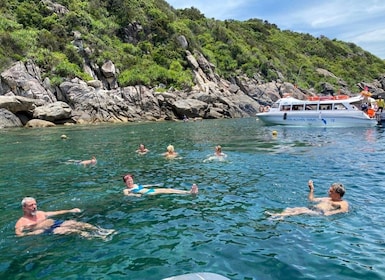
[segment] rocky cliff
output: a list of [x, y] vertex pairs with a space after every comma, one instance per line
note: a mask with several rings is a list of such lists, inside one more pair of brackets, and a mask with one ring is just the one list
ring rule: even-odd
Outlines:
[[[87, 82], [76, 78], [66, 81], [55, 87], [51, 86], [49, 79], [43, 79], [39, 69], [33, 62], [17, 62], [1, 74], [0, 93], [0, 128], [27, 126], [32, 127], [50, 126], [58, 124], [85, 124], [103, 122], [125, 122], [144, 121], [181, 120], [185, 116], [192, 119], [239, 118], [253, 116], [257, 113], [260, 105], [270, 104], [287, 93], [303, 100], [308, 95], [316, 94], [311, 90], [298, 89], [292, 84], [278, 81], [263, 83], [258, 77], [250, 78], [239, 76], [230, 81], [222, 78], [217, 74], [213, 65], [199, 52], [191, 53], [186, 50], [186, 59], [194, 74], [195, 85], [190, 89], [183, 91], [161, 88], [148, 88], [143, 86], [119, 87], [117, 80], [117, 71], [112, 61], [107, 61], [100, 69], [96, 67], [89, 67], [89, 72], [95, 79]], [[373, 92], [379, 94], [383, 93], [385, 88], [385, 76], [379, 80], [360, 84], [362, 88], [366, 86]], [[324, 94], [333, 94], [334, 89], [325, 84]], [[354, 94], [342, 89], [344, 94]], [[323, 71], [324, 75], [332, 74], [328, 72]]]

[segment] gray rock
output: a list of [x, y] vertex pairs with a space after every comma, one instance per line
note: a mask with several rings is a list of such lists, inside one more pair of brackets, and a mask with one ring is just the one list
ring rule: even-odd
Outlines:
[[11, 112], [6, 109], [2, 108], [0, 108], [0, 128], [1, 128], [22, 127], [22, 123], [18, 117]]
[[34, 118], [50, 121], [54, 122], [58, 120], [61, 120], [70, 118], [72, 110], [68, 104], [60, 101], [38, 107], [34, 110], [33, 115]]
[[25, 127], [32, 128], [50, 127], [56, 126], [55, 125], [55, 124], [51, 122], [43, 120], [37, 119], [31, 119], [26, 123]]

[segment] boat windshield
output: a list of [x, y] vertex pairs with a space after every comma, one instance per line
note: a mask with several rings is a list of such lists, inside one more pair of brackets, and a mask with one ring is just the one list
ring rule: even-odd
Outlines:
[[279, 108], [279, 102], [275, 102], [277, 103], [273, 103], [272, 108]]

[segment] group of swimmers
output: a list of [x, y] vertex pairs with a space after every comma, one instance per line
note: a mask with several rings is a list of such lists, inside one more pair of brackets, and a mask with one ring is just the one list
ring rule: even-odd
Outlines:
[[[224, 159], [228, 156], [226, 154], [222, 152], [222, 147], [219, 145], [218, 144], [215, 148], [215, 150], [214, 155], [209, 155], [209, 156], [205, 161], [212, 159], [217, 159], [222, 160], [220, 159]], [[175, 150], [174, 146], [172, 145], [168, 145], [165, 152], [161, 154], [166, 158], [171, 159], [175, 158], [179, 155]], [[138, 154], [143, 155], [148, 153], [149, 152], [149, 148], [148, 150], [143, 143], [141, 143], [136, 151]]]
[[[37, 203], [34, 197], [25, 197], [21, 203], [23, 215], [17, 222], [15, 226], [15, 232], [17, 236], [44, 234], [54, 233], [52, 234], [66, 234], [77, 233], [84, 237], [97, 237], [106, 238], [116, 231], [112, 229], [104, 229], [87, 223], [70, 220], [65, 221], [52, 219], [51, 217], [68, 213], [78, 213], [82, 211], [78, 208], [74, 208], [69, 210], [63, 210], [46, 212], [37, 210]], [[327, 216], [335, 214], [348, 212], [349, 208], [348, 202], [342, 199], [345, 193], [345, 187], [340, 183], [334, 183], [330, 186], [327, 197], [318, 198], [314, 197], [314, 185], [312, 180], [309, 180], [308, 185], [309, 189], [308, 200], [317, 203], [313, 208], [303, 207], [286, 208], [282, 213], [265, 213], [275, 218], [280, 218], [303, 214], [322, 214]], [[182, 190], [162, 187], [158, 184], [148, 185], [139, 185], [134, 183], [134, 176], [131, 174], [127, 174], [122, 177], [126, 187], [123, 191], [124, 195], [137, 197], [145, 195], [171, 194], [192, 195], [198, 194], [198, 185], [192, 184], [190, 190]], [[175, 158], [178, 154], [170, 144], [163, 155], [167, 158]], [[218, 145], [215, 149], [214, 157], [223, 158], [227, 158], [226, 154], [222, 152], [222, 147]], [[80, 161], [77, 163], [84, 166], [97, 164], [96, 157], [93, 157], [89, 160]], [[140, 154], [145, 154], [149, 151], [144, 144], [140, 144], [136, 152]]]

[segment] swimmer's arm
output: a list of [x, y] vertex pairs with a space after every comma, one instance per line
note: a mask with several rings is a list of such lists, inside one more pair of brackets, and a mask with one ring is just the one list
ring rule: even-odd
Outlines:
[[16, 224], [15, 229], [15, 233], [17, 236], [21, 236], [28, 235], [22, 231], [24, 231], [24, 226], [20, 226]]
[[139, 193], [133, 193], [127, 190], [125, 190], [123, 191], [124, 195], [129, 196], [141, 197], [141, 194]]
[[48, 212], [44, 212], [44, 213], [46, 216], [47, 217], [59, 215], [70, 213], [79, 213], [82, 211], [78, 208], [72, 208], [74, 209], [66, 210], [52, 211]]
[[309, 191], [308, 198], [309, 201], [315, 201], [314, 194], [314, 187], [313, 182], [314, 181], [310, 180], [308, 182]]
[[20, 229], [22, 228], [15, 228], [15, 232], [17, 236], [23, 236], [38, 235], [43, 233], [44, 231], [44, 229], [40, 229], [28, 232], [23, 232], [24, 228]]
[[24, 230], [28, 227], [26, 226], [21, 225], [18, 223], [16, 223], [15, 228], [15, 234], [18, 236], [36, 235], [40, 234], [44, 232], [44, 229], [40, 229], [32, 230], [28, 232], [24, 232]]
[[325, 199], [323, 198], [315, 198], [314, 195], [314, 185], [312, 180], [309, 180], [308, 183], [309, 190], [308, 199], [310, 201], [316, 202], [320, 202], [321, 201]]

